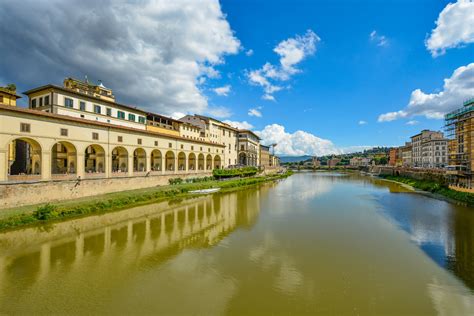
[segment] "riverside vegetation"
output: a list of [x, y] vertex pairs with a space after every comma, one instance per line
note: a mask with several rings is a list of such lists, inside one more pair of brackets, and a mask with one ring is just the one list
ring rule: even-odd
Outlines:
[[419, 180], [407, 177], [386, 175], [387, 176], [381, 176], [382, 178], [406, 184], [412, 186], [413, 188], [432, 193], [443, 196], [447, 198], [465, 203], [470, 206], [474, 206], [474, 194], [466, 192], [461, 192], [451, 189], [446, 185], [434, 181], [424, 180]]
[[[191, 195], [189, 191], [221, 187], [221, 191], [231, 191], [240, 188], [250, 186], [269, 181], [281, 179], [289, 176], [293, 173], [290, 170], [284, 173], [265, 176], [257, 176], [249, 177], [252, 173], [246, 168], [241, 168], [247, 170], [233, 169], [233, 176], [226, 173], [217, 172], [217, 177], [211, 177], [188, 179], [175, 178], [169, 180], [170, 185], [166, 186], [112, 193], [79, 201], [70, 201], [44, 204], [36, 207], [36, 209], [27, 208], [19, 213], [0, 218], [0, 231], [13, 228], [45, 222], [62, 220], [82, 216], [121, 210], [130, 207], [154, 203], [169, 199], [180, 198], [185, 198]], [[235, 178], [224, 180], [216, 180], [223, 177], [233, 177]], [[258, 172], [254, 167], [255, 171], [254, 175]]]

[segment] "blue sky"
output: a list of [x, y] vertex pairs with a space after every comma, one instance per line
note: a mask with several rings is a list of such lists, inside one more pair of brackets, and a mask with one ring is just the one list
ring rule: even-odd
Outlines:
[[[261, 135], [265, 143], [278, 142], [277, 153], [284, 155], [318, 155], [353, 150], [355, 146], [400, 145], [422, 129], [442, 129], [442, 114], [460, 106], [463, 100], [474, 96], [474, 2], [466, 0], [451, 3], [447, 1], [313, 1], [187, 0], [144, 0], [139, 3], [131, 0], [114, 1], [114, 6], [104, 5], [92, 0], [79, 2], [69, 1], [24, 0], [19, 4], [13, 0], [5, 0], [0, 5], [0, 29], [7, 48], [0, 62], [0, 84], [15, 82], [21, 91], [47, 83], [61, 84], [64, 77], [70, 76], [100, 79], [114, 91], [119, 101], [174, 116], [190, 113], [202, 113], [252, 129]], [[252, 79], [267, 80], [265, 86]], [[282, 90], [268, 92], [269, 87]]]

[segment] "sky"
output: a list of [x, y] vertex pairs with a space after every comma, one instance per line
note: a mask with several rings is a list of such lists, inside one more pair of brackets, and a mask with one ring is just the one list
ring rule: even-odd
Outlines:
[[[188, 112], [212, 116], [238, 127], [251, 129], [260, 135], [264, 144], [276, 143], [275, 152], [280, 155], [321, 155], [354, 151], [375, 146], [399, 146], [422, 129], [443, 130], [443, 114], [462, 106], [462, 102], [474, 97], [474, 2], [469, 0], [455, 2], [428, 0], [317, 1], [249, 0], [120, 0], [116, 1], [4, 0], [0, 2], [0, 33], [3, 48], [0, 52], [0, 85], [15, 83], [20, 92], [45, 84], [61, 84], [66, 76], [99, 80], [114, 90], [117, 101], [178, 118]], [[19, 102], [25, 106], [26, 97]]]

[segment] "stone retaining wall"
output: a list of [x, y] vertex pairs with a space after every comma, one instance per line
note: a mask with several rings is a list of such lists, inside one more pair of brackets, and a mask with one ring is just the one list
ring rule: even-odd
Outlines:
[[59, 201], [92, 196], [115, 192], [146, 188], [157, 186], [167, 185], [170, 178], [174, 178], [179, 177], [184, 179], [209, 176], [213, 173], [198, 174], [200, 175], [192, 174], [168, 175], [150, 176], [109, 178], [57, 181], [18, 183], [13, 184], [11, 183], [0, 184], [0, 209], [43, 203]]

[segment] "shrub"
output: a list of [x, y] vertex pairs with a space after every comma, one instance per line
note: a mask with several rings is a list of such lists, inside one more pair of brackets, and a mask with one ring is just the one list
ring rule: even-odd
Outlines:
[[175, 185], [180, 184], [184, 181], [183, 180], [182, 178], [170, 178], [169, 180], [169, 184], [171, 185]]
[[256, 167], [243, 167], [245, 168], [231, 169], [217, 169], [213, 170], [213, 176], [218, 179], [224, 178], [241, 177], [246, 177], [253, 176], [257, 174], [258, 170]]
[[33, 217], [34, 217], [39, 220], [46, 220], [58, 217], [59, 214], [55, 206], [48, 203], [48, 204], [43, 205], [38, 207], [36, 211], [33, 212]]

